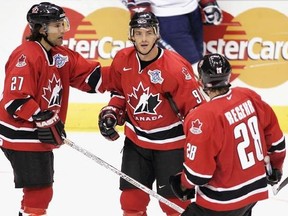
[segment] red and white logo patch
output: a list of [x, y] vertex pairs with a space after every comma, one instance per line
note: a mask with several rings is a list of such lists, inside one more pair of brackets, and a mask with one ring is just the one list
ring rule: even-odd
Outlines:
[[194, 134], [198, 134], [202, 133], [201, 126], [202, 128], [203, 123], [198, 119], [194, 120], [196, 121], [192, 121], [192, 126], [191, 124], [190, 132]]
[[23, 67], [27, 65], [26, 61], [26, 57], [23, 53], [19, 58], [17, 63], [16, 66], [17, 67]]

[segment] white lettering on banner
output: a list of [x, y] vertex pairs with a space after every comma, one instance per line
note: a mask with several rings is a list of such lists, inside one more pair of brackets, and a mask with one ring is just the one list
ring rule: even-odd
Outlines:
[[[84, 58], [88, 59], [92, 59], [96, 58], [96, 53], [98, 53], [100, 58], [104, 59], [108, 59], [112, 58], [113, 59], [117, 52], [122, 48], [131, 46], [131, 42], [129, 41], [114, 40], [112, 39], [114, 38], [106, 36], [108, 37], [104, 37], [99, 40], [77, 40], [74, 38], [70, 38], [67, 40], [63, 40], [63, 45], [68, 47], [68, 48], [77, 52], [81, 54]], [[112, 47], [110, 51], [111, 52], [107, 52], [107, 47], [105, 50], [105, 46], [109, 46], [108, 45]]]
[[[261, 59], [262, 60], [277, 60], [281, 57], [286, 60], [288, 60], [288, 41], [275, 41], [277, 42], [272, 41], [264, 40], [260, 37], [254, 37], [247, 41], [234, 41], [232, 40], [226, 41], [222, 39], [216, 40], [212, 40], [203, 45], [207, 47], [204, 49], [211, 53], [222, 53], [228, 58], [233, 60], [238, 59], [240, 60], [245, 58], [247, 52], [248, 58], [255, 60]], [[257, 52], [255, 52], [255, 46], [262, 48]]]
[[[221, 53], [225, 55], [228, 59], [234, 60], [238, 59], [240, 60], [244, 59], [247, 54], [250, 59], [256, 60], [260, 59], [265, 60], [277, 60], [281, 57], [286, 60], [288, 60], [288, 41], [265, 41], [259, 37], [255, 37], [247, 41], [235, 41], [231, 40], [227, 41], [222, 39], [216, 40], [212, 40], [204, 44], [208, 52], [213, 53]], [[71, 49], [80, 53], [83, 57], [88, 59], [92, 59], [96, 58], [96, 53], [98, 53], [100, 58], [105, 59], [113, 59], [117, 52], [123, 48], [128, 47], [132, 45], [130, 41], [115, 40], [111, 37], [107, 36], [102, 38], [99, 40], [76, 40], [75, 38], [71, 38], [63, 41], [63, 45]], [[107, 52], [107, 48], [104, 47], [108, 45], [112, 47], [110, 51]], [[255, 52], [255, 46], [262, 48], [257, 52]]]

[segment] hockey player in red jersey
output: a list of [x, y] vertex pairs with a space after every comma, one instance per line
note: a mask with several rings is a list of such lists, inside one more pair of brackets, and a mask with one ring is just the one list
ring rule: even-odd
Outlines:
[[[185, 159], [183, 172], [170, 177], [171, 187], [177, 196], [183, 200], [194, 197], [196, 188], [196, 201], [189, 205], [182, 215], [187, 216], [245, 216], [252, 215], [252, 208], [257, 202], [268, 198], [268, 184], [273, 185], [280, 181], [282, 174], [282, 168], [286, 153], [284, 136], [279, 126], [278, 121], [271, 107], [255, 92], [247, 88], [238, 87], [230, 88], [229, 80], [231, 72], [230, 64], [224, 56], [217, 54], [205, 55], [199, 63], [198, 68], [199, 75], [205, 91], [211, 100], [198, 108], [190, 111], [184, 122], [184, 130], [187, 137], [185, 147]], [[271, 164], [267, 163], [270, 157]], [[266, 170], [264, 168], [271, 166]]]
[[1, 148], [13, 167], [15, 188], [23, 188], [23, 196], [20, 215], [30, 215], [36, 216], [45, 215], [53, 194], [53, 180], [54, 170], [52, 149], [60, 147], [65, 136], [64, 124], [66, 119], [70, 86], [86, 92], [93, 93], [98, 91], [97, 86], [101, 84], [100, 64], [94, 61], [89, 62], [82, 57], [78, 53], [61, 46], [64, 33], [69, 30], [69, 21], [61, 7], [47, 2], [33, 5], [27, 14], [27, 20], [31, 29], [31, 36], [11, 53], [5, 68], [6, 74], [4, 88], [0, 103], [0, 144]]
[[[182, 57], [174, 52], [161, 49], [156, 44], [160, 37], [158, 21], [154, 14], [150, 12], [143, 12], [134, 14], [129, 24], [130, 28], [129, 37], [135, 47], [124, 48], [117, 53], [110, 68], [110, 73], [103, 73], [103, 84], [108, 90], [117, 92], [111, 99], [108, 105], [101, 110], [99, 117], [99, 127], [103, 136], [110, 140], [116, 140], [119, 136], [114, 126], [123, 124], [124, 113], [126, 113], [125, 136], [121, 171], [148, 187], [152, 189], [152, 185], [156, 179], [158, 193], [164, 197], [184, 208], [190, 203], [182, 202], [176, 198], [169, 186], [169, 176], [181, 170], [183, 161], [183, 147], [185, 140], [181, 116], [185, 116], [189, 110], [205, 102], [199, 91], [199, 86], [193, 74], [191, 64]], [[145, 216], [147, 207], [150, 199], [148, 194], [137, 188], [121, 178], [120, 183], [121, 194], [120, 203], [125, 216]], [[163, 212], [170, 216], [180, 215], [175, 210], [160, 202]], [[173, 103], [177, 104], [178, 110], [175, 109]]]

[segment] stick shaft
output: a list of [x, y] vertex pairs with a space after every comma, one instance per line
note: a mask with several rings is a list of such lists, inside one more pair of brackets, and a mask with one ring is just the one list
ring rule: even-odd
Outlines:
[[143, 191], [157, 199], [159, 201], [165, 204], [180, 213], [184, 212], [184, 209], [174, 203], [170, 201], [158, 194], [154, 191], [137, 181], [119, 170], [103, 160], [98, 157], [87, 150], [77, 145], [73, 142], [66, 138], [65, 138], [63, 142], [87, 157], [93, 160], [100, 165], [103, 166], [116, 174], [127, 181]]
[[268, 176], [272, 175], [272, 167], [270, 161], [270, 157], [269, 156], [265, 156], [264, 158], [266, 173], [267, 171]]

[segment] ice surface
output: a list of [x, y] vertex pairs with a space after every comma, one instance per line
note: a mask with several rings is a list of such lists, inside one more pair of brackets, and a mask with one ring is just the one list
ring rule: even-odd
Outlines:
[[[48, 216], [58, 216], [63, 215], [68, 216], [121, 216], [122, 212], [120, 207], [119, 200], [120, 192], [118, 188], [119, 176], [103, 166], [100, 165], [74, 149], [64, 144], [61, 148], [54, 151], [55, 157], [55, 172], [54, 195], [53, 199], [49, 207]], [[123, 144], [123, 133], [120, 138], [114, 142], [107, 141], [96, 132], [84, 133], [69, 132], [67, 137], [81, 147], [86, 149], [111, 165], [120, 170], [121, 156], [121, 151]], [[20, 189], [14, 189], [13, 176], [12, 170], [8, 162], [3, 153], [0, 153], [0, 216], [16, 216], [18, 213], [22, 192]], [[274, 196], [271, 189], [271, 195], [269, 199], [258, 203], [254, 208], [253, 212], [253, 216], [269, 216], [274, 215], [277, 211], [277, 216], [287, 216], [288, 208], [288, 186]], [[164, 216], [155, 197], [151, 197], [151, 201], [148, 208], [148, 216]], [[287, 163], [285, 162], [284, 174], [283, 179], [288, 176]]]

